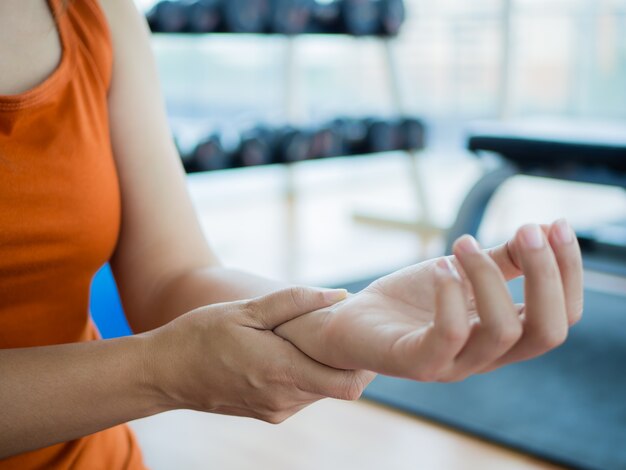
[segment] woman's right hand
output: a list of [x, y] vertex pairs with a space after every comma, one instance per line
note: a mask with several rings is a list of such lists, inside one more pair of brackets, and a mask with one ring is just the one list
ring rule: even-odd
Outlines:
[[364, 388], [375, 376], [369, 372], [337, 370], [318, 363], [301, 352], [289, 342], [273, 333], [274, 328], [296, 317], [331, 305], [345, 298], [347, 292], [294, 287], [255, 299], [213, 305], [197, 309], [148, 334], [146, 353], [146, 379], [157, 393], [166, 409], [184, 408], [223, 414], [251, 417], [278, 424], [315, 401], [325, 397], [352, 400], [358, 399]]

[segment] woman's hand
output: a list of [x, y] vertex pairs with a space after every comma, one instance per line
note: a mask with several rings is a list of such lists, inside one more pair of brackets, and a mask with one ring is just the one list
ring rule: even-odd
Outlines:
[[[388, 375], [423, 381], [458, 381], [476, 373], [488, 371], [506, 364], [535, 357], [559, 345], [566, 339], [568, 328], [581, 318], [583, 304], [581, 255], [574, 233], [564, 220], [541, 228], [535, 225], [524, 226], [506, 245], [484, 252], [469, 235], [456, 242], [453, 257], [428, 261], [405, 269], [378, 280], [361, 292], [330, 308], [304, 316], [277, 329], [278, 334], [290, 340], [308, 355], [325, 364], [341, 369], [365, 369]], [[525, 305], [514, 305], [505, 282], [523, 274], [525, 278]], [[319, 325], [316, 334], [311, 334], [315, 324]]]
[[273, 423], [280, 423], [298, 411], [321, 398], [328, 397], [351, 400], [357, 399], [366, 385], [373, 377], [372, 373], [338, 370], [328, 367], [311, 359], [287, 341], [273, 333], [275, 327], [306, 313], [327, 307], [345, 298], [345, 290], [323, 290], [295, 287], [252, 300], [218, 304], [194, 310], [148, 335], [146, 379], [151, 383], [165, 404], [166, 409], [185, 408], [223, 414], [252, 417]]

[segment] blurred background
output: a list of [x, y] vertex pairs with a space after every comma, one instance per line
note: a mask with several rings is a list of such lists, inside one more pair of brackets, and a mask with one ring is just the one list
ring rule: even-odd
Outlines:
[[[422, 180], [431, 219], [442, 228], [452, 223], [463, 196], [482, 172], [480, 164], [464, 152], [467, 123], [477, 119], [493, 119], [545, 115], [581, 118], [626, 119], [626, 4], [625, 0], [478, 0], [474, 2], [406, 0], [406, 19], [397, 38], [391, 39], [402, 110], [395, 107], [383, 39], [342, 35], [301, 35], [288, 40], [285, 36], [238, 34], [154, 34], [153, 43], [172, 126], [183, 153], [215, 129], [226, 135], [261, 123], [311, 125], [342, 116], [395, 116], [399, 111], [425, 121], [428, 146], [420, 154]], [[298, 282], [325, 284], [349, 281], [379, 274], [436, 253], [443, 246], [434, 239], [427, 246], [413, 232], [357, 222], [354, 214], [391, 214], [404, 222], [421, 215], [404, 153], [392, 152], [359, 157], [306, 162], [289, 169], [297, 187], [295, 233], [287, 234], [289, 221], [281, 205], [286, 175], [284, 168], [258, 167], [193, 175], [189, 184], [214, 247], [226, 263]], [[481, 230], [489, 243], [508, 236], [518, 224], [566, 216], [583, 225], [592, 224], [626, 203], [612, 188], [571, 187], [562, 183], [527, 181], [513, 179], [494, 202], [496, 214], [487, 218]], [[296, 237], [295, 250], [285, 254], [288, 236]], [[143, 12], [153, 7], [154, 1], [136, 0]], [[290, 112], [289, 95], [296, 94], [297, 112]], [[550, 204], [535, 204], [543, 200], [550, 193]], [[535, 189], [530, 196], [523, 190], [531, 185]], [[289, 79], [298, 86], [295, 92], [289, 87]]]
[[[353, 34], [261, 34], [189, 33], [191, 21], [201, 18], [201, 10], [181, 12], [180, 2], [135, 1], [154, 31], [152, 41], [172, 129], [188, 173], [189, 190], [208, 238], [225, 265], [296, 283], [330, 286], [357, 286], [401, 267], [443, 254], [457, 234], [474, 230], [485, 245], [507, 240], [522, 223], [548, 223], [565, 216], [573, 224], [586, 251], [587, 287], [605, 296], [593, 297], [595, 308], [624, 312], [626, 288], [626, 179], [626, 0], [405, 0], [397, 32]], [[474, 433], [534, 454], [526, 458], [462, 435], [379, 408], [357, 408], [326, 402], [272, 430], [249, 421], [179, 412], [134, 423], [150, 464], [156, 468], [203, 468], [211, 461], [219, 468], [616, 468], [626, 468], [622, 437], [626, 439], [626, 408], [610, 401], [620, 373], [606, 369], [600, 378], [585, 375], [584, 357], [596, 357], [585, 349], [595, 342], [585, 339], [574, 351], [542, 362], [536, 372], [517, 369], [495, 382], [470, 382], [479, 397], [494, 391], [492, 408], [474, 406], [480, 416], [469, 416], [457, 426], [465, 430], [484, 417], [484, 426]], [[444, 413], [473, 394], [468, 388], [412, 389], [382, 383], [369, 398], [455, 425]], [[552, 417], [556, 401], [582, 384], [597, 384], [544, 427], [519, 427], [520, 416]], [[256, 20], [251, 1], [229, 0], [233, 8], [243, 8], [241, 22]], [[584, 432], [614, 436], [615, 446], [598, 448]], [[603, 427], [595, 428], [594, 405], [611, 402]], [[530, 399], [523, 392], [525, 384], [545, 383], [552, 387]], [[524, 398], [496, 406], [511, 383]], [[552, 443], [549, 436], [561, 436], [577, 428], [584, 434]], [[573, 410], [588, 410], [589, 416], [577, 416], [574, 425], [565, 418]], [[430, 396], [446, 396], [449, 390], [459, 391], [442, 403], [428, 402]], [[409, 454], [417, 441], [422, 452], [419, 466]], [[347, 443], [344, 438], [358, 428], [371, 430]], [[296, 13], [280, 16], [283, 25], [303, 19]], [[391, 143], [401, 128], [410, 144]], [[579, 380], [570, 383], [566, 370], [576, 370]], [[425, 411], [402, 396], [429, 404]], [[317, 5], [324, 13], [332, 1], [318, 0]], [[317, 455], [308, 464], [296, 455]], [[276, 9], [294, 2], [270, 1]], [[340, 151], [333, 147], [334, 138], [341, 138]], [[558, 369], [559, 385], [549, 382]]]

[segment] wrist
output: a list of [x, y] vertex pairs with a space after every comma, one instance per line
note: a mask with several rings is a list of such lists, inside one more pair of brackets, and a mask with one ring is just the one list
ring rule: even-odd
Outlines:
[[167, 392], [167, 376], [166, 365], [168, 361], [164, 361], [161, 356], [163, 348], [159, 340], [158, 329], [154, 331], [134, 336], [137, 349], [137, 355], [139, 362], [135, 379], [138, 392], [145, 402], [150, 407], [153, 414], [169, 411], [179, 408], [178, 404], [171, 397]]

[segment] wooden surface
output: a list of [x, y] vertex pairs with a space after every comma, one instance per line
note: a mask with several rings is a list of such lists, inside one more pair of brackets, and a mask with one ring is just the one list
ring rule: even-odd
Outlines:
[[363, 400], [355, 403], [325, 400], [310, 407], [281, 425], [275, 426], [248, 419], [181, 411], [167, 413], [132, 423], [142, 446], [146, 463], [154, 470], [178, 468], [189, 470], [208, 468], [226, 470], [268, 469], [275, 470], [312, 470], [327, 469], [356, 470], [452, 469], [509, 470], [554, 469], [558, 467], [393, 410]]

